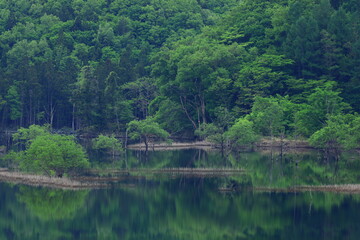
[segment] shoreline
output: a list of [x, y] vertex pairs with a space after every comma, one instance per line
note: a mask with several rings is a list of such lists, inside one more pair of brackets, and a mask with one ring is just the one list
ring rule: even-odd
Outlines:
[[30, 174], [18, 172], [13, 172], [2, 168], [0, 171], [0, 182], [5, 182], [14, 184], [18, 184], [31, 186], [36, 187], [44, 187], [60, 189], [78, 190], [89, 189], [103, 188], [109, 186], [106, 184], [102, 184], [94, 182], [95, 183], [86, 182], [82, 182], [74, 180], [67, 178], [63, 178], [51, 177], [40, 175]]
[[[26, 185], [36, 187], [43, 187], [59, 189], [72, 190], [97, 189], [108, 188], [112, 186], [111, 182], [117, 182], [121, 180], [132, 178], [136, 179], [143, 176], [130, 175], [128, 176], [111, 176], [113, 177], [85, 176], [75, 177], [75, 179], [50, 177], [9, 171], [8, 169], [0, 168], [0, 182], [5, 182], [15, 184]], [[335, 184], [333, 185], [302, 185], [285, 188], [267, 187], [255, 186], [244, 189], [224, 188], [218, 188], [218, 191], [222, 193], [235, 193], [244, 190], [258, 192], [281, 193], [319, 192], [326, 192], [352, 194], [360, 194], [360, 184]], [[235, 170], [227, 169], [161, 169], [157, 170], [149, 170], [148, 173], [169, 174], [170, 179], [176, 173], [185, 177], [209, 177], [213, 176], [221, 177], [228, 176], [229, 173], [236, 173], [238, 174], [244, 171], [240, 169]]]
[[[271, 140], [271, 139], [264, 138], [254, 144], [255, 149], [264, 149], [277, 148], [281, 149], [282, 148], [287, 150], [291, 149], [308, 150], [312, 150], [316, 148], [310, 146], [308, 142], [304, 140], [295, 140], [279, 139], [275, 138]], [[195, 141], [193, 142], [184, 142], [162, 143], [150, 143], [148, 147], [148, 151], [165, 150], [171, 150], [192, 149], [200, 149], [207, 150], [216, 149], [220, 149], [219, 145], [206, 141]], [[138, 143], [136, 144], [131, 144], [127, 145], [126, 149], [136, 150], [140, 150], [145, 151], [146, 147], [144, 143]]]
[[[194, 142], [183, 142], [163, 143], [150, 143], [148, 147], [149, 152], [150, 151], [155, 150], [171, 150], [192, 149], [202, 149], [207, 150], [215, 148], [215, 144], [205, 141], [198, 141]], [[145, 151], [146, 147], [144, 143], [138, 143], [136, 144], [131, 144], [127, 145], [126, 149], [137, 150], [141, 150]]]

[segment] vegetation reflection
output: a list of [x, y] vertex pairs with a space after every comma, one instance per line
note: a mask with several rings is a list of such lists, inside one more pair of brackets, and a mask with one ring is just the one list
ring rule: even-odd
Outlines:
[[315, 151], [300, 151], [296, 152], [292, 151], [287, 152], [276, 149], [258, 152], [224, 153], [212, 150], [208, 151], [191, 149], [193, 150], [165, 151], [158, 151], [145, 153], [140, 151], [129, 151], [122, 165], [118, 162], [118, 167], [122, 167], [127, 163], [128, 168], [146, 168], [150, 169], [173, 168], [179, 167], [184, 168], [208, 168], [221, 169], [225, 168], [234, 169], [243, 169], [245, 174], [239, 174], [223, 179], [219, 187], [226, 187], [234, 183], [240, 186], [254, 186], [283, 188], [300, 185], [348, 184], [358, 182], [360, 166], [359, 154], [352, 152], [346, 152], [336, 155]]
[[22, 186], [19, 191], [18, 197], [19, 201], [24, 203], [29, 211], [40, 219], [43, 220], [51, 220], [72, 219], [77, 213], [84, 205], [85, 200], [88, 194], [88, 190], [75, 191], [71, 190], [52, 189], [42, 188], [37, 188]]

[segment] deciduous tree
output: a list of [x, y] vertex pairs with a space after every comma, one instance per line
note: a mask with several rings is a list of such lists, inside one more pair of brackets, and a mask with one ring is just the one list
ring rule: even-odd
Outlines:
[[127, 130], [130, 138], [133, 139], [139, 139], [144, 142], [144, 143], [146, 147], [146, 151], [148, 151], [148, 146], [150, 141], [154, 139], [165, 139], [165, 140], [169, 137], [169, 133], [162, 128], [161, 127], [153, 118], [149, 117], [143, 120], [134, 120], [128, 123], [128, 125]]

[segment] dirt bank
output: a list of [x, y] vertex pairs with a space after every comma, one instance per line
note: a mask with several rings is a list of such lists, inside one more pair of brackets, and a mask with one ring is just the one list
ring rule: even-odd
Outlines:
[[[3, 167], [0, 171], [0, 181], [33, 186], [38, 186], [65, 189], [89, 189], [110, 187], [112, 183], [119, 183], [123, 181], [144, 179], [148, 176], [162, 176], [175, 177], [179, 176], [184, 177], [221, 177], [225, 176], [243, 174], [245, 170], [239, 169], [231, 169], [223, 168], [225, 169], [211, 168], [176, 168], [154, 169], [140, 169], [118, 170], [88, 170], [86, 175], [69, 178], [61, 178], [44, 176], [10, 171]], [[105, 176], [100, 176], [98, 175], [105, 174]]]
[[[197, 141], [195, 142], [183, 142], [163, 143], [153, 143], [149, 144], [149, 150], [169, 150], [188, 149], [210, 149], [215, 147], [215, 145], [209, 142], [203, 141]], [[145, 144], [143, 143], [139, 143], [141, 144], [132, 144], [127, 146], [128, 149], [141, 150], [145, 150], [146, 148]]]
[[33, 186], [40, 186], [53, 188], [64, 189], [79, 189], [102, 188], [108, 186], [102, 183], [94, 182], [95, 183], [89, 182], [82, 182], [73, 180], [66, 178], [61, 178], [42, 176], [17, 172], [13, 172], [3, 168], [4, 169], [0, 169], [0, 181], [26, 185]]
[[[64, 178], [56, 178], [16, 172], [12, 172], [7, 169], [2, 168], [0, 171], [0, 182], [9, 182], [15, 184], [20, 184], [32, 186], [38, 186], [61, 189], [69, 189], [73, 190], [82, 189], [90, 189], [111, 187], [108, 182], [124, 180], [127, 176], [109, 177], [80, 177], [75, 180]], [[260, 192], [283, 192], [287, 193], [296, 192], [332, 192], [337, 193], [360, 194], [360, 184], [345, 184], [341, 185], [297, 186], [286, 188], [256, 187], [250, 187], [245, 189], [221, 188], [217, 189], [221, 192], [231, 192], [245, 190]], [[151, 171], [146, 173], [164, 174], [165, 173], [172, 175], [176, 173], [177, 175], [203, 177], [215, 176], [219, 177], [224, 176], [243, 173], [244, 171], [240, 169], [235, 170], [231, 169], [180, 169], [163, 169]], [[139, 178], [139, 176], [132, 176], [132, 178]]]
[[[172, 168], [150, 169], [144, 169], [138, 168], [140, 169], [116, 170], [109, 169], [107, 170], [91, 170], [87, 171], [88, 175], [95, 175], [93, 176], [104, 174], [108, 176], [112, 176], [116, 179], [132, 178], [142, 176], [178, 176], [201, 177], [217, 177], [237, 175], [245, 173], [245, 170], [241, 169], [227, 168]], [[111, 177], [101, 177], [102, 181], [109, 179], [111, 180]], [[86, 179], [82, 177], [78, 179]]]
[[303, 140], [294, 140], [275, 138], [271, 139], [267, 138], [264, 138], [255, 144], [256, 147], [261, 148], [268, 148], [275, 147], [282, 148], [280, 147], [294, 149], [303, 148], [308, 149], [312, 149], [312, 148], [307, 141]]
[[[276, 138], [271, 139], [267, 138], [264, 138], [254, 144], [255, 148], [258, 149], [280, 148], [287, 149], [313, 149], [308, 143], [307, 141], [303, 140], [292, 140]], [[205, 141], [196, 141], [194, 142], [184, 142], [162, 143], [153, 143], [149, 144], [149, 150], [167, 150], [188, 149], [201, 149], [208, 150], [218, 148], [221, 146]], [[140, 143], [138, 144], [132, 144], [127, 146], [128, 149], [145, 150], [146, 148], [144, 143]]]

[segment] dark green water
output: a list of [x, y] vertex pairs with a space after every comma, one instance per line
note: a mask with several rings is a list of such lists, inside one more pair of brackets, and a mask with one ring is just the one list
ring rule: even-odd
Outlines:
[[248, 172], [242, 175], [219, 178], [202, 178], [155, 176], [130, 180], [115, 185], [111, 189], [75, 191], [57, 190], [0, 184], [0, 239], [160, 239], [207, 239], [308, 239], [360, 239], [360, 195], [309, 192], [303, 193], [267, 193], [244, 190], [225, 194], [218, 191], [219, 187], [227, 186], [234, 183], [240, 186], [288, 186], [296, 184], [312, 183], [355, 182], [359, 179], [359, 157], [353, 154], [345, 155], [337, 162], [330, 158], [326, 158], [315, 152], [280, 155], [276, 153], [271, 154], [251, 153], [222, 158], [220, 153], [189, 150], [187, 151], [159, 152], [149, 153], [148, 156], [135, 152], [128, 153], [127, 159], [108, 160], [104, 163], [92, 163], [97, 166], [117, 168], [122, 166], [147, 168], [183, 166], [190, 167], [226, 167], [245, 168]]
[[135, 151], [130, 151], [126, 155], [113, 159], [109, 158], [105, 159], [100, 156], [92, 155], [92, 167], [100, 169], [121, 169], [126, 168], [130, 169], [137, 168], [151, 169], [168, 168], [219, 168], [244, 169], [246, 174], [231, 176], [221, 181], [223, 184], [221, 187], [225, 187], [227, 182], [235, 182], [241, 185], [261, 186], [272, 187], [287, 187], [299, 185], [343, 184], [356, 183], [360, 183], [360, 155], [357, 153], [342, 153], [339, 157], [332, 154], [325, 154], [315, 151], [311, 151], [288, 153], [281, 153], [277, 151], [253, 152], [224, 155], [217, 151], [189, 150], [180, 150], [176, 151], [159, 151], [146, 153]]

